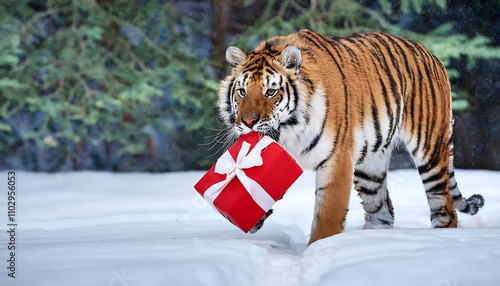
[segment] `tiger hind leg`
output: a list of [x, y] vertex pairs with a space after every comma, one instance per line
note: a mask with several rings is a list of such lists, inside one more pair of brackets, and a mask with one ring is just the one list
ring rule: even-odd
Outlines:
[[[468, 198], [467, 199], [463, 197], [457, 185], [454, 169], [453, 160], [454, 156], [451, 153], [449, 161], [449, 178], [450, 180], [449, 191], [455, 207], [458, 211], [472, 215], [475, 215], [484, 205], [484, 199], [480, 194], [475, 194]], [[450, 149], [453, 150], [453, 146], [451, 143]]]
[[387, 172], [390, 156], [390, 149], [385, 149], [366, 157], [361, 163], [355, 165], [353, 181], [359, 196], [362, 200], [362, 204], [365, 211], [365, 229], [384, 228], [392, 228], [394, 223], [394, 217], [393, 206], [388, 194], [387, 183]]
[[420, 174], [424, 187], [431, 213], [431, 223], [434, 228], [452, 228], [457, 227], [457, 217], [453, 201], [449, 191], [450, 182], [449, 161], [449, 146], [445, 146], [437, 144], [433, 146], [433, 150], [413, 152], [413, 158]]

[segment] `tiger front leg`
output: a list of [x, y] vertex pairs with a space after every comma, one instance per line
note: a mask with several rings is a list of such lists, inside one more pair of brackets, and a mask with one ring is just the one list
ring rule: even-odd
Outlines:
[[347, 155], [340, 157], [332, 158], [316, 169], [316, 194], [315, 208], [311, 236], [309, 241], [309, 245], [316, 241], [342, 232], [349, 204], [349, 200], [353, 173], [353, 164], [351, 158]]
[[[273, 213], [273, 209], [271, 209], [266, 212], [266, 213], [249, 232], [252, 234], [256, 233], [257, 231], [261, 229], [266, 219]], [[284, 195], [284, 193], [281, 198], [277, 199], [279, 200], [283, 199]]]
[[387, 172], [391, 153], [389, 149], [383, 149], [378, 152], [365, 157], [361, 162], [357, 162], [354, 168], [354, 173], [353, 182], [359, 196], [362, 200], [362, 204], [365, 211], [365, 229], [392, 228], [394, 223], [394, 213], [392, 204], [387, 187]]
[[253, 234], [255, 233], [262, 228], [263, 225], [266, 219], [273, 213], [273, 209], [268, 210], [266, 213], [249, 232]]

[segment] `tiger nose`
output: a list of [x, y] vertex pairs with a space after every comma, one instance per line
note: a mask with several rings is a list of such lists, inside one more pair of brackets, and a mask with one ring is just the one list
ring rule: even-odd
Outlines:
[[259, 117], [255, 115], [252, 116], [247, 118], [243, 118], [242, 121], [243, 119], [244, 124], [250, 128], [252, 128], [257, 122], [259, 118]]

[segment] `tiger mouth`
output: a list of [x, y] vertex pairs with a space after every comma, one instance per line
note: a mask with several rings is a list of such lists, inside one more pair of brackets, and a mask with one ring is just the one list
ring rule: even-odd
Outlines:
[[278, 129], [274, 129], [273, 127], [269, 126], [264, 126], [263, 128], [259, 128], [258, 132], [259, 132], [267, 136], [271, 137], [274, 141], [278, 142], [280, 134], [280, 130]]
[[253, 132], [258, 132], [270, 137], [271, 138], [275, 141], [278, 142], [280, 136], [280, 132], [279, 128], [277, 129], [276, 129], [271, 126], [267, 124], [263, 125], [257, 127], [259, 128], [243, 128], [240, 126], [236, 126], [236, 131], [240, 136], [246, 134]]

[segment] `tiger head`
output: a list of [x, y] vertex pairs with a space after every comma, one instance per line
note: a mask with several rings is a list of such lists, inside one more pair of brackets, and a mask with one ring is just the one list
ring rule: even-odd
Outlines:
[[261, 48], [247, 54], [240, 49], [232, 46], [226, 50], [226, 59], [232, 67], [231, 74], [222, 82], [218, 92], [219, 98], [218, 104], [220, 113], [226, 124], [233, 127], [234, 131], [239, 135], [248, 133], [252, 131], [260, 132], [270, 136], [277, 141], [280, 129], [284, 125], [296, 124], [298, 118], [297, 109], [301, 87], [300, 81], [296, 80], [300, 77], [300, 69], [302, 58], [300, 50], [295, 46], [287, 46], [281, 45], [266, 49]]

